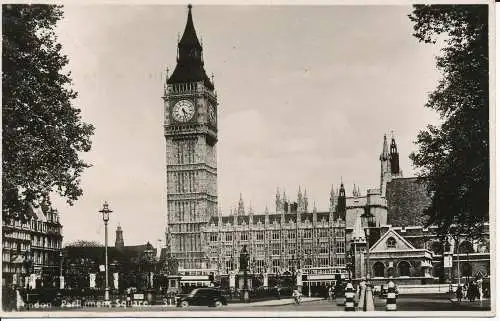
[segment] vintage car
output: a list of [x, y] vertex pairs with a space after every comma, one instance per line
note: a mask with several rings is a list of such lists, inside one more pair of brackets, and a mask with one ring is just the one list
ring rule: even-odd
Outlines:
[[220, 290], [212, 288], [197, 288], [193, 290], [187, 295], [183, 297], [178, 301], [177, 306], [180, 307], [185, 308], [189, 306], [203, 306], [222, 307], [223, 305], [227, 305], [227, 302]]

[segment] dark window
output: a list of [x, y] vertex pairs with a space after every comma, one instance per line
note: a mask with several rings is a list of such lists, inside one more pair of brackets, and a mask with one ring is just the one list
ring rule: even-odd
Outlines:
[[384, 264], [380, 262], [376, 262], [373, 266], [373, 273], [375, 277], [384, 277], [384, 268], [385, 270]]
[[399, 275], [402, 276], [410, 276], [410, 264], [408, 262], [404, 261], [403, 261], [399, 263], [398, 267], [399, 271]]
[[387, 239], [387, 247], [390, 248], [395, 248], [396, 246], [396, 241], [394, 237], [391, 237]]

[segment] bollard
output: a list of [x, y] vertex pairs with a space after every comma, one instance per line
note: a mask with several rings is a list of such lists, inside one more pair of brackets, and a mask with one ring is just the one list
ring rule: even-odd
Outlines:
[[348, 283], [345, 289], [345, 311], [355, 311], [354, 298], [355, 294], [354, 289], [351, 283]]
[[387, 290], [386, 307], [386, 311], [395, 311], [397, 310], [396, 299], [396, 290], [395, 285], [392, 281], [388, 281], [390, 282], [387, 284], [388, 289]]

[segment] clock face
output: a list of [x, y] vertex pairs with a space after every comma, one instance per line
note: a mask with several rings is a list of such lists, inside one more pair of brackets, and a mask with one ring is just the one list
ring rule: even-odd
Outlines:
[[194, 105], [191, 101], [187, 100], [179, 100], [174, 106], [172, 111], [172, 115], [175, 120], [179, 122], [186, 122], [190, 120], [193, 116], [195, 111]]
[[216, 113], [215, 109], [213, 105], [209, 105], [208, 114], [209, 120], [210, 122], [215, 123], [216, 121]]

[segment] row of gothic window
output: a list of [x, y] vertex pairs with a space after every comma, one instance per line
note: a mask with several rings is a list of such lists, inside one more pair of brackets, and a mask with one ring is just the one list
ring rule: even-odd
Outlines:
[[171, 87], [174, 93], [175, 92], [179, 92], [192, 91], [196, 91], [198, 88], [197, 83], [184, 83], [180, 84], [175, 84]]
[[185, 221], [195, 221], [197, 217], [196, 216], [196, 209], [197, 201], [178, 201], [169, 203], [169, 213], [174, 213], [173, 217], [178, 221], [184, 222]]
[[[331, 265], [344, 266], [345, 264], [345, 258], [341, 257], [338, 257], [332, 260], [327, 257], [321, 257], [314, 259], [309, 257], [301, 260], [301, 265], [305, 268], [310, 268], [314, 266], [324, 267], [333, 266]], [[297, 264], [297, 260], [293, 259], [289, 259], [284, 261], [283, 263], [281, 259], [272, 259], [270, 262], [270, 266], [272, 273], [278, 273], [282, 271], [282, 267], [289, 268], [294, 266]], [[267, 269], [267, 264], [265, 260], [260, 259], [252, 260], [251, 268], [255, 270], [255, 272], [260, 273], [265, 273]], [[224, 265], [227, 270], [233, 270], [238, 268], [238, 265], [233, 262], [235, 261], [226, 260]]]
[[176, 252], [180, 252], [197, 251], [201, 250], [201, 239], [200, 235], [179, 235], [175, 238], [172, 239], [173, 246], [176, 251]]
[[[289, 231], [285, 236], [285, 233], [279, 230], [276, 230], [271, 232], [271, 240], [280, 240], [282, 233], [284, 238], [286, 237], [289, 239], [295, 239], [297, 235], [295, 231]], [[305, 229], [302, 234], [302, 238], [307, 239], [313, 239], [313, 229]], [[315, 237], [323, 238], [328, 237], [328, 229], [320, 229]], [[241, 232], [240, 235], [240, 241], [249, 241], [249, 232]], [[265, 238], [264, 232], [258, 232], [254, 234], [257, 241], [263, 241]], [[210, 233], [210, 241], [217, 242], [219, 238], [219, 234], [214, 232], [215, 233]], [[229, 242], [233, 240], [233, 236], [232, 232], [228, 232], [230, 233], [225, 233], [225, 241]], [[336, 233], [336, 236], [340, 234], [343, 238], [343, 233]]]
[[195, 161], [195, 148], [196, 140], [194, 139], [190, 139], [186, 140], [178, 140], [174, 141], [176, 145], [177, 155], [176, 153], [177, 160], [177, 164], [185, 164], [194, 163]]
[[175, 185], [175, 189], [177, 193], [182, 193], [189, 192], [187, 193], [196, 192], [196, 183], [198, 176], [198, 172], [192, 171], [188, 171], [186, 172], [180, 172], [172, 173], [172, 174], [174, 178]]

